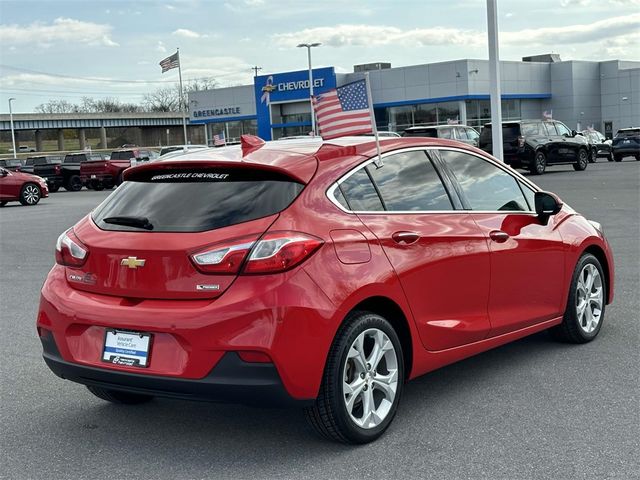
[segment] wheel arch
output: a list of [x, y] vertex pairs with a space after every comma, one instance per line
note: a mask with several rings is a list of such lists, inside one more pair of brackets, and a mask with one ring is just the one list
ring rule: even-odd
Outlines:
[[612, 288], [611, 275], [611, 269], [606, 255], [603, 249], [597, 245], [593, 244], [586, 247], [582, 252], [581, 256], [588, 253], [596, 257], [600, 263], [603, 269], [605, 275], [606, 283], [607, 287], [605, 292], [606, 296], [605, 303], [608, 304], [610, 303], [611, 295], [610, 289]]
[[363, 300], [352, 308], [349, 313], [356, 311], [365, 311], [377, 314], [383, 317], [391, 323], [399, 338], [402, 346], [405, 369], [404, 374], [405, 380], [409, 379], [413, 365], [413, 347], [411, 331], [409, 324], [409, 320], [400, 306], [390, 298], [382, 296], [374, 296]]

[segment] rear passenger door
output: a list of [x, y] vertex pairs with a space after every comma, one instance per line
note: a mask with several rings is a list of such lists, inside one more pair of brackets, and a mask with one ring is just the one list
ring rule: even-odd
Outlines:
[[563, 146], [564, 140], [558, 133], [555, 127], [554, 122], [549, 122], [547, 121], [542, 124], [545, 131], [547, 135], [547, 142], [546, 146], [547, 156], [547, 163], [554, 163], [562, 161], [562, 158], [560, 154], [560, 150]]
[[384, 156], [384, 165], [377, 167], [373, 162], [361, 167], [340, 183], [340, 190], [350, 207], [378, 239], [397, 275], [411, 307], [424, 347], [429, 350], [441, 350], [481, 340], [489, 334], [490, 326], [487, 311], [489, 288], [489, 252], [485, 238], [469, 214], [459, 209], [461, 205], [454, 191], [446, 187], [448, 180], [440, 176], [435, 164], [424, 149], [412, 149]]

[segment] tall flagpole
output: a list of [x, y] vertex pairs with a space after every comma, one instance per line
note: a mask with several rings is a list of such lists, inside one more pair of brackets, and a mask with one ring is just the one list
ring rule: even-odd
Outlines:
[[381, 153], [378, 134], [373, 105], [370, 85], [369, 78], [369, 74], [368, 70], [365, 74], [365, 80], [369, 110], [372, 124], [372, 129], [375, 139], [377, 155], [376, 167], [381, 168], [383, 164], [381, 157]]
[[181, 69], [181, 65], [179, 53], [179, 48], [177, 48], [178, 62], [179, 75], [180, 101], [180, 105], [182, 116], [183, 123], [184, 141], [184, 145], [188, 145], [187, 133], [186, 118], [186, 107], [183, 96], [183, 87]]

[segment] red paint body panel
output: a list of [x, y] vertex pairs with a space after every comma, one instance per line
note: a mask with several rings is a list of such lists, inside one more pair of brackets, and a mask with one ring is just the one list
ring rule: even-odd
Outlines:
[[[322, 142], [269, 142], [243, 157], [239, 146], [189, 153], [203, 158], [152, 162], [126, 170], [125, 179], [135, 179], [136, 172], [206, 165], [211, 168], [229, 161], [239, 166], [277, 171], [307, 184], [295, 201], [280, 214], [208, 232], [177, 233], [102, 231], [87, 217], [74, 226], [77, 237], [89, 250], [88, 260], [80, 270], [54, 265], [43, 286], [37, 325], [51, 331], [64, 361], [97, 368], [185, 379], [203, 379], [227, 351], [262, 352], [271, 358], [288, 394], [297, 400], [317, 397], [329, 349], [345, 317], [362, 303], [381, 298], [395, 305], [408, 334], [405, 350], [412, 353], [410, 378], [559, 323], [566, 304], [570, 279], [579, 256], [587, 249], [599, 249], [608, 271], [608, 303], [613, 299], [614, 262], [607, 240], [585, 219], [566, 206], [545, 225], [532, 214], [462, 212], [411, 214], [348, 214], [330, 201], [326, 191], [343, 175], [376, 153], [371, 139], [337, 139], [321, 147]], [[203, 245], [237, 237], [275, 231], [303, 232], [325, 242], [303, 263], [288, 271], [265, 275], [207, 275], [197, 272], [187, 255]], [[148, 369], [106, 364], [99, 359], [106, 327], [153, 333]], [[453, 146], [490, 158], [485, 152], [455, 142], [415, 137], [381, 140], [382, 153], [406, 147]], [[118, 261], [127, 256], [147, 257], [149, 264], [136, 271], [127, 271]], [[398, 231], [417, 232], [417, 242], [403, 245], [393, 239]], [[69, 280], [69, 272], [95, 275], [95, 285]], [[221, 285], [216, 293], [195, 291], [194, 285], [204, 281]], [[490, 234], [497, 229], [509, 235], [505, 242], [494, 242]]]

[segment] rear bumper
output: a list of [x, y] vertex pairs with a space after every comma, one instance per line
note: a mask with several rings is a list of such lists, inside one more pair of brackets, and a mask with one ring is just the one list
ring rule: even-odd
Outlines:
[[52, 176], [44, 177], [45, 180], [49, 188], [53, 188], [61, 186], [63, 182], [63, 178], [60, 174], [60, 176]]
[[[316, 399], [326, 359], [340, 317], [334, 306], [302, 269], [269, 276], [238, 277], [231, 288], [217, 299], [183, 300], [134, 300], [82, 291], [70, 286], [69, 281], [78, 281], [76, 271], [69, 271], [74, 280], [68, 280], [64, 267], [55, 264], [43, 285], [37, 326], [51, 332], [56, 349], [52, 355], [45, 350], [45, 359], [54, 372], [78, 383], [87, 383], [87, 379], [118, 385], [122, 379], [123, 390], [147, 384], [141, 379], [149, 379], [148, 389], [168, 392], [165, 396], [197, 397], [188, 385], [205, 385], [205, 389], [219, 390], [221, 382], [212, 380], [211, 375], [217, 373], [218, 364], [226, 362], [239, 351], [261, 352], [269, 356], [271, 364], [248, 364], [263, 371], [266, 365], [274, 372], [289, 397], [298, 400]], [[129, 366], [113, 365], [101, 361], [106, 329], [118, 329], [151, 333], [152, 337], [148, 367], [143, 369]], [[246, 385], [235, 387], [232, 381], [223, 387], [244, 392]], [[202, 397], [213, 399], [226, 394], [215, 391]], [[94, 372], [91, 377], [77, 372]], [[241, 395], [239, 401], [246, 404]], [[257, 384], [264, 384], [263, 378]]]
[[274, 364], [248, 363], [242, 361], [235, 352], [227, 352], [205, 378], [193, 380], [114, 371], [79, 365], [63, 360], [58, 350], [52, 335], [48, 334], [42, 337], [43, 357], [47, 365], [58, 377], [81, 384], [101, 387], [107, 389], [178, 399], [242, 404], [256, 406], [286, 407], [311, 405], [314, 400], [298, 400], [291, 397], [285, 390]]
[[640, 146], [636, 145], [622, 145], [618, 146], [612, 146], [612, 150], [615, 155], [636, 155], [640, 154]]
[[115, 183], [113, 175], [107, 174], [96, 174], [86, 175], [82, 174], [81, 177], [82, 184], [86, 186], [93, 184], [103, 184], [101, 185], [109, 184], [113, 184]]

